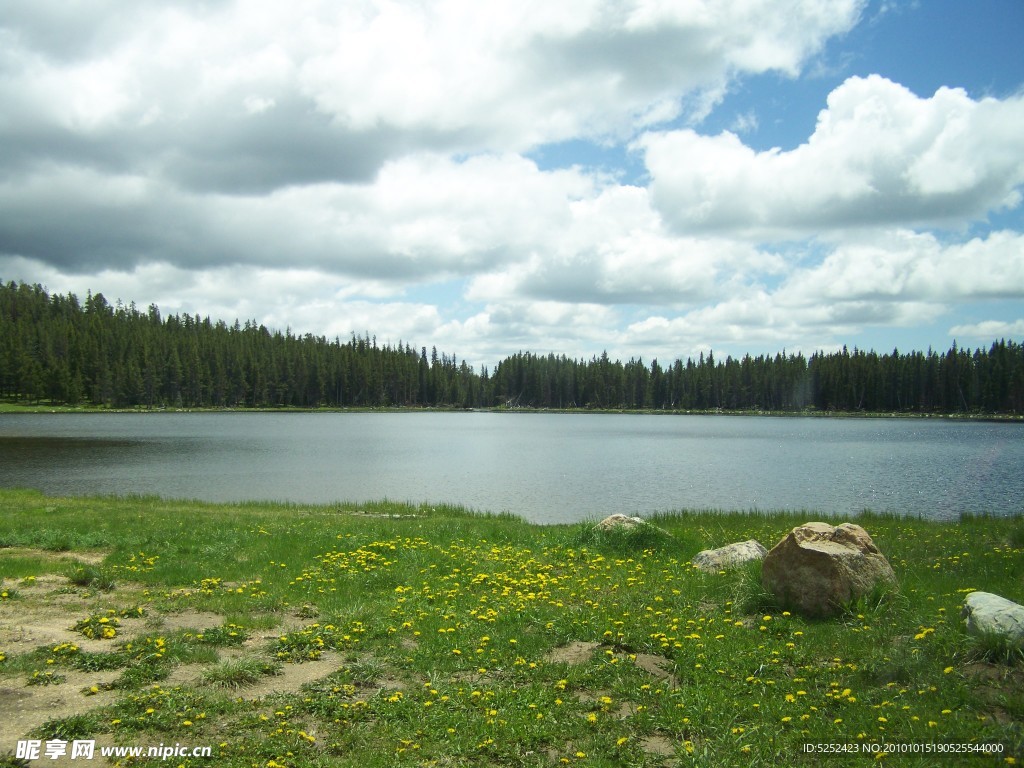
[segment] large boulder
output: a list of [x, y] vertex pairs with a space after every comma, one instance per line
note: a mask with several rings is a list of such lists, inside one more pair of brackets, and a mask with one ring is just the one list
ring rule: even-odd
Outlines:
[[756, 540], [750, 540], [730, 544], [721, 548], [701, 551], [691, 561], [693, 565], [705, 572], [716, 573], [722, 570], [738, 567], [746, 562], [763, 559], [767, 553], [767, 549]]
[[765, 557], [762, 567], [762, 585], [784, 605], [806, 616], [825, 617], [837, 615], [850, 602], [870, 593], [879, 585], [896, 583], [895, 575], [888, 561], [862, 527], [849, 523], [834, 526], [821, 522], [810, 522], [792, 529]]
[[1024, 606], [992, 593], [977, 591], [971, 593], [966, 597], [962, 612], [967, 631], [974, 635], [1002, 640], [1010, 646], [1024, 649]]

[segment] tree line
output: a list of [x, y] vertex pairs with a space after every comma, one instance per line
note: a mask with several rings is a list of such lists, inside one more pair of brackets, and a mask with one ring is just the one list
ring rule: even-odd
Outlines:
[[657, 360], [611, 360], [606, 353], [588, 360], [520, 352], [479, 371], [454, 356], [404, 344], [380, 344], [369, 334], [344, 339], [270, 330], [253, 320], [232, 324], [186, 314], [163, 316], [154, 304], [142, 311], [133, 304], [110, 304], [101, 293], [89, 293], [83, 303], [73, 294], [51, 294], [40, 285], [0, 281], [0, 399], [115, 407], [501, 407], [663, 410], [846, 411], [917, 413], [1024, 413], [1024, 346], [1004, 339], [974, 351], [954, 345], [947, 351], [877, 353], [856, 349], [831, 352], [717, 359], [712, 353], [662, 366]]

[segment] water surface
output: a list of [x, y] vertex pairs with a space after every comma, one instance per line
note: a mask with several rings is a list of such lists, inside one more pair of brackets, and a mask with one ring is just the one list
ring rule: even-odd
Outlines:
[[849, 419], [599, 414], [402, 412], [398, 413], [291, 413], [0, 414], [0, 487], [35, 487], [49, 494], [146, 494], [213, 501], [274, 500], [308, 503], [379, 500], [461, 504], [482, 511], [509, 511], [532, 521], [550, 523], [601, 517], [611, 513], [644, 514], [683, 508], [806, 510], [824, 516], [849, 515], [865, 508], [949, 520], [966, 511], [1008, 515], [1024, 513], [1024, 426], [1013, 424], [914, 419]]

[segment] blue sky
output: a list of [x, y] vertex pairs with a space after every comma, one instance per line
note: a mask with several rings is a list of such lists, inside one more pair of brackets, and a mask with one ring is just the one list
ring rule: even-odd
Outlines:
[[56, 292], [95, 292], [140, 305], [332, 336], [368, 332], [380, 340], [438, 347], [479, 367], [518, 351], [670, 361], [712, 350], [719, 356], [859, 347], [879, 350], [987, 345], [999, 337], [1024, 339], [1024, 5], [1018, 1], [793, 0], [785, 4], [760, 0], [485, 2], [465, 0], [260, 3], [9, 0], [0, 29], [0, 279], [39, 282]]

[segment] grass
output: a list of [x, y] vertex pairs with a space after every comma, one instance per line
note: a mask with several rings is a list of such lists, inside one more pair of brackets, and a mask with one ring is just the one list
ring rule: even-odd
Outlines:
[[265, 676], [281, 675], [281, 664], [257, 657], [245, 657], [220, 662], [206, 669], [202, 676], [202, 680], [205, 684], [227, 688], [241, 688], [253, 685], [261, 680]]
[[[37, 734], [102, 734], [120, 744], [188, 743], [213, 745], [217, 766], [529, 766], [812, 765], [822, 757], [804, 752], [804, 743], [1000, 743], [1005, 757], [1024, 760], [1024, 666], [1019, 653], [966, 635], [958, 614], [965, 594], [981, 588], [1024, 603], [1024, 528], [1020, 520], [967, 517], [953, 524], [866, 513], [854, 519], [868, 530], [897, 573], [900, 587], [863, 598], [834, 620], [808, 620], [781, 610], [761, 586], [759, 564], [719, 574], [704, 574], [688, 564], [695, 552], [754, 537], [770, 548], [789, 529], [815, 515], [694, 512], [658, 516], [658, 532], [597, 534], [590, 524], [538, 527], [512, 517], [389, 503], [319, 507], [268, 504], [218, 505], [151, 498], [52, 498], [28, 491], [0, 491], [0, 545], [20, 547], [10, 569], [0, 548], [5, 599], [0, 617], [69, 595], [26, 582], [53, 573], [68, 579], [83, 601], [66, 622], [100, 634], [77, 645], [0, 651], [0, 685], [23, 685], [35, 672], [55, 678], [81, 672], [109, 675], [108, 697], [85, 713], [43, 724]], [[111, 588], [102, 592], [92, 580], [76, 587], [67, 560], [28, 554], [56, 541], [68, 545], [64, 553], [107, 551], [97, 571]], [[190, 612], [215, 613], [219, 627], [170, 630], [160, 623]], [[892, 754], [880, 761], [898, 765], [932, 765], [935, 759]], [[240, 694], [260, 681], [270, 681], [279, 692], [254, 699]], [[200, 674], [170, 683], [188, 664], [201, 666]], [[976, 763], [977, 757], [949, 757], [942, 764]], [[184, 759], [183, 765], [209, 765], [209, 759]], [[302, 688], [287, 682], [302, 672]]]

